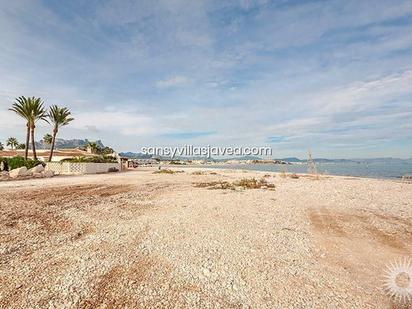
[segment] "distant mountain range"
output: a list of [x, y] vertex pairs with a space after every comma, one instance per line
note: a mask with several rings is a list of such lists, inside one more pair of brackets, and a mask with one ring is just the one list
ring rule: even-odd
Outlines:
[[[68, 140], [59, 138], [57, 138], [55, 147], [59, 149], [62, 149], [77, 148], [86, 146], [89, 142], [89, 140], [87, 139], [72, 139]], [[49, 144], [45, 144], [43, 140], [36, 142], [36, 148], [39, 149], [49, 149], [50, 145]], [[92, 141], [97, 144], [99, 148], [103, 148], [105, 147], [101, 141], [102, 140], [98, 140], [96, 141]]]
[[[253, 156], [236, 157], [224, 159], [219, 159], [203, 157], [198, 156], [186, 157], [174, 156], [173, 160], [180, 160], [184, 161], [193, 160], [201, 160], [208, 161], [221, 162], [229, 160], [261, 160], [261, 158]], [[122, 152], [118, 155], [132, 159], [149, 159], [154, 157], [159, 158], [162, 160], [171, 160], [173, 159], [171, 157], [161, 156], [155, 156], [148, 154], [129, 152]]]
[[[382, 158], [368, 158], [346, 159], [335, 159], [319, 158], [315, 158], [314, 161], [318, 163], [412, 163], [412, 158], [408, 159], [403, 159], [388, 157], [384, 157]], [[223, 162], [229, 160], [264, 160], [263, 158], [252, 156], [246, 156], [242, 157], [237, 157], [221, 159], [210, 158], [202, 157], [176, 157], [172, 159], [176, 160], [180, 160], [184, 161], [191, 160], [201, 160], [219, 162]], [[136, 159], [149, 159], [153, 157], [152, 155], [140, 153], [128, 152], [123, 152], [119, 154], [124, 157]], [[283, 161], [293, 163], [306, 163], [308, 159], [300, 159], [296, 157], [286, 157], [288, 158], [273, 159], [279, 161]], [[171, 157], [160, 157], [160, 159], [165, 160], [171, 160]]]

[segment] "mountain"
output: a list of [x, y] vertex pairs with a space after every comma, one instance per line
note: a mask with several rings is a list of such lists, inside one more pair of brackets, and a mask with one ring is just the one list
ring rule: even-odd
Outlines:
[[[316, 158], [313, 160], [317, 163], [412, 163], [412, 158], [408, 159], [403, 159], [387, 157], [388, 158], [375, 158], [367, 159], [363, 158], [351, 159], [338, 159]], [[175, 156], [174, 160], [188, 161], [189, 160], [199, 160], [219, 162], [224, 162], [228, 160], [236, 160], [240, 161], [245, 160], [262, 160], [262, 158], [253, 156], [249, 156], [228, 158], [217, 158], [195, 157], [183, 157]], [[123, 152], [119, 154], [124, 157], [138, 159], [148, 159], [154, 157], [154, 156], [148, 154], [129, 152]], [[300, 159], [296, 157], [286, 157], [288, 158], [277, 159], [273, 159], [276, 161], [280, 161], [292, 163], [306, 163], [308, 159]], [[162, 160], [171, 160], [171, 157], [158, 157]]]
[[152, 155], [140, 153], [128, 152], [122, 152], [118, 154], [122, 157], [125, 157], [131, 159], [148, 159], [152, 158]]
[[300, 160], [299, 158], [293, 157], [287, 157], [289, 158], [275, 159], [278, 160], [288, 162], [292, 162], [290, 163], [297, 162], [306, 162], [306, 160]]
[[[56, 141], [55, 148], [60, 149], [78, 148], [86, 146], [89, 142], [89, 140], [87, 139], [71, 139], [67, 140], [65, 139], [57, 138]], [[36, 148], [41, 149], [49, 149], [51, 145], [45, 144], [43, 140], [40, 141], [36, 142]], [[100, 140], [95, 141], [95, 142], [99, 148], [103, 148], [105, 147], [101, 140]]]
[[[248, 156], [238, 157], [219, 159], [211, 158], [196, 156], [187, 157], [175, 156], [173, 160], [187, 161], [194, 160], [202, 160], [206, 161], [223, 162], [229, 160], [236, 160], [240, 161], [247, 160], [262, 160], [262, 158], [254, 156]], [[129, 152], [122, 152], [118, 155], [125, 157], [133, 159], [148, 159], [154, 157], [158, 158], [161, 160], [171, 160], [173, 159], [171, 157], [161, 156], [155, 156], [148, 154]]]

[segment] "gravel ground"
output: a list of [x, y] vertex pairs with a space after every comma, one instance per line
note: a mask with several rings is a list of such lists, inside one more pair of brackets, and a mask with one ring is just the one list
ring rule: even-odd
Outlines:
[[[393, 305], [382, 290], [382, 278], [385, 265], [401, 257], [410, 257], [412, 250], [412, 184], [395, 181], [323, 176], [319, 181], [304, 176], [298, 179], [284, 178], [278, 174], [227, 170], [207, 170], [201, 175], [193, 175], [194, 168], [175, 174], [154, 174], [152, 169], [137, 171], [113, 174], [61, 177], [0, 183], [0, 308], [111, 308], [115, 307], [228, 308], [234, 307], [271, 308], [389, 308]], [[216, 181], [234, 181], [242, 178], [261, 177], [266, 174], [266, 181], [276, 184], [276, 189], [214, 190], [194, 187], [193, 183]]]

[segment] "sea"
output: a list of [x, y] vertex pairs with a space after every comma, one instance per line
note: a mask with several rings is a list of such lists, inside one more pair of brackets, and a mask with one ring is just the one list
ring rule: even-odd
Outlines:
[[[319, 174], [324, 174], [344, 176], [348, 176], [383, 179], [399, 179], [403, 176], [412, 176], [412, 163], [406, 162], [399, 163], [399, 162], [386, 163], [380, 162], [369, 163], [343, 162], [337, 163], [316, 163], [316, 167]], [[211, 165], [202, 165], [202, 167], [229, 169], [252, 170], [274, 172], [301, 173], [308, 173], [308, 166], [305, 164], [264, 164], [233, 164]]]

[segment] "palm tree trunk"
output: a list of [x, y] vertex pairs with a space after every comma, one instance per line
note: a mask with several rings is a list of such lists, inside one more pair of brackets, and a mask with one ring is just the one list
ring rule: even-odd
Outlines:
[[26, 139], [25, 150], [25, 160], [27, 160], [28, 154], [29, 143], [30, 137], [30, 127], [28, 123], [27, 125]]
[[55, 140], [57, 133], [57, 129], [55, 129], [53, 130], [53, 134], [52, 141], [50, 151], [48, 162], [51, 162], [52, 158], [55, 145]]
[[37, 159], [35, 144], [35, 139], [34, 134], [35, 128], [34, 124], [31, 128], [31, 141], [32, 145], [33, 157], [34, 160], [38, 160]]

